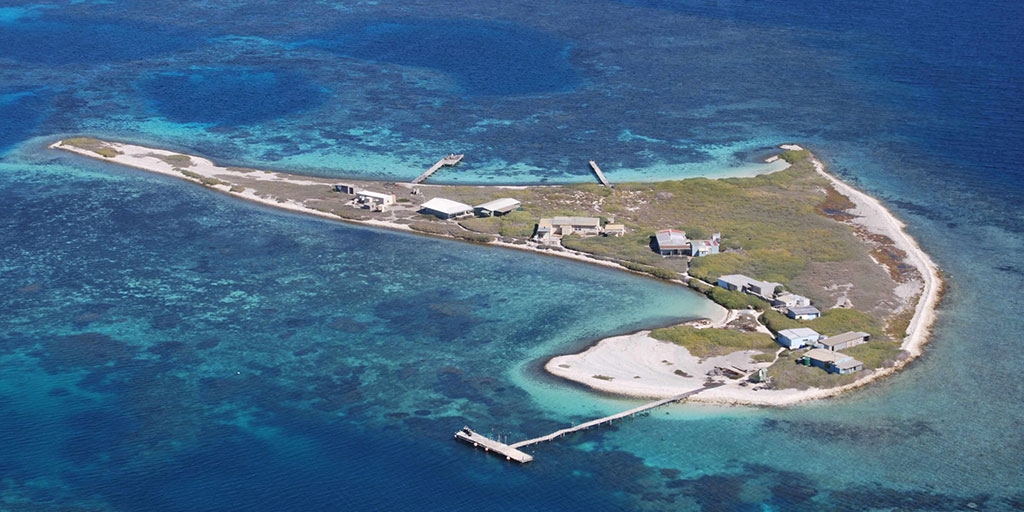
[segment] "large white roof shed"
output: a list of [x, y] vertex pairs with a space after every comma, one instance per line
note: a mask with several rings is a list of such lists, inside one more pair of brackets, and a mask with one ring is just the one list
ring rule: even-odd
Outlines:
[[446, 219], [471, 214], [473, 211], [473, 207], [459, 202], [441, 198], [433, 198], [423, 204], [422, 208], [430, 213]]
[[499, 198], [477, 206], [476, 205], [476, 210], [481, 212], [487, 215], [502, 214], [508, 213], [519, 208], [521, 204], [521, 202], [513, 198]]

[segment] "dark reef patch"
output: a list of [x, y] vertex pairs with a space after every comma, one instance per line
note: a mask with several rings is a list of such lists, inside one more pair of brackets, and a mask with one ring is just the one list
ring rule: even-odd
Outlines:
[[156, 112], [173, 121], [187, 123], [221, 124], [234, 126], [252, 124], [293, 114], [318, 106], [326, 99], [327, 92], [303, 74], [293, 71], [227, 67], [198, 67], [179, 71], [155, 73], [136, 85]]
[[444, 19], [408, 19], [344, 24], [330, 31], [312, 35], [301, 44], [360, 59], [436, 70], [453, 77], [457, 83], [461, 93], [468, 96], [491, 95], [523, 95], [566, 91], [581, 83], [581, 79], [569, 59], [570, 43], [552, 35], [511, 23], [448, 18]]

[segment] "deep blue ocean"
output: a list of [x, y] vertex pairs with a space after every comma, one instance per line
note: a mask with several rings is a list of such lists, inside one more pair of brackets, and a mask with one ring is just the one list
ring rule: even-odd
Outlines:
[[[807, 510], [1024, 510], [1024, 208], [1024, 2], [930, 0], [843, 2], [714, 0], [395, 2], [84, 1], [0, 4], [0, 510], [218, 511], [223, 510], [610, 510], [798, 511]], [[634, 405], [546, 377], [540, 366], [551, 355], [580, 350], [598, 338], [701, 316], [709, 306], [701, 296], [651, 280], [547, 257], [331, 223], [248, 204], [183, 182], [47, 150], [46, 144], [67, 135], [91, 135], [203, 154], [220, 162], [331, 176], [410, 179], [451, 150], [468, 154], [463, 166], [437, 174], [437, 182], [550, 183], [592, 181], [586, 161], [595, 158], [612, 181], [748, 174], [769, 169], [759, 161], [781, 143], [796, 142], [814, 149], [835, 172], [889, 204], [948, 275], [949, 289], [927, 354], [898, 376], [840, 399], [779, 410], [684, 405], [535, 448], [536, 462], [520, 468], [455, 443], [450, 436], [463, 425], [516, 440]]]

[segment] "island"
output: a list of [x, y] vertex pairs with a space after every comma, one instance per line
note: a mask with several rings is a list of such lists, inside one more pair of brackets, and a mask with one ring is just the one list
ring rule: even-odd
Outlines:
[[552, 357], [544, 367], [550, 374], [616, 395], [661, 399], [703, 390], [689, 400], [713, 403], [777, 406], [834, 396], [895, 373], [922, 354], [944, 288], [940, 270], [892, 213], [876, 200], [827, 172], [822, 162], [801, 146], [785, 143], [769, 161], [781, 159], [788, 165], [772, 173], [751, 177], [714, 179], [696, 178], [658, 182], [609, 183], [595, 162], [589, 162], [601, 183], [527, 186], [434, 185], [422, 182], [443, 167], [460, 163], [464, 155], [449, 154], [411, 183], [335, 179], [220, 165], [199, 156], [88, 137], [72, 137], [52, 143], [51, 148], [187, 180], [216, 191], [279, 208], [332, 219], [574, 259], [677, 283], [721, 305], [718, 316], [601, 340], [583, 352]]

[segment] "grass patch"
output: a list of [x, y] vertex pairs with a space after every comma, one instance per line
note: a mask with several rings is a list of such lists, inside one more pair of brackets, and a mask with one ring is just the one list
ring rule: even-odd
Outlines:
[[175, 167], [189, 167], [193, 165], [193, 163], [190, 157], [186, 155], [180, 154], [165, 155], [159, 154], [150, 154], [153, 156]]
[[731, 291], [717, 286], [713, 286], [705, 290], [705, 295], [712, 300], [720, 305], [729, 309], [744, 309], [751, 308], [761, 310], [765, 310], [769, 308], [769, 304], [765, 301], [752, 295], [737, 291]]
[[673, 373], [676, 375], [686, 378], [689, 378], [693, 376], [679, 369], [676, 369]]
[[899, 358], [901, 350], [898, 343], [887, 341], [872, 341], [864, 344], [842, 350], [841, 353], [848, 355], [864, 363], [864, 369], [875, 369], [893, 366]]
[[770, 336], [762, 333], [748, 333], [740, 331], [724, 329], [698, 329], [688, 326], [678, 326], [653, 330], [650, 335], [655, 339], [671, 342], [684, 347], [693, 355], [701, 359], [723, 355], [742, 350], [775, 350], [777, 346]]
[[889, 338], [893, 340], [900, 340], [904, 338], [909, 327], [917, 306], [921, 298], [920, 293], [910, 301], [908, 306], [891, 316], [887, 320], [884, 331]]
[[650, 265], [659, 265], [664, 258], [652, 251], [650, 244], [651, 233], [639, 233], [631, 231], [620, 237], [610, 236], [596, 236], [584, 238], [574, 234], [562, 238], [562, 244], [567, 248], [600, 256]]
[[765, 352], [767, 353], [756, 354], [751, 357], [754, 361], [759, 363], [772, 362], [775, 358], [775, 352]]
[[243, 186], [238, 185], [235, 185], [231, 186], [230, 191], [234, 193], [242, 193], [247, 189]]
[[805, 366], [796, 362], [800, 357], [799, 353], [790, 352], [767, 368], [766, 372], [769, 377], [772, 389], [807, 389], [811, 387], [822, 388], [829, 388], [848, 384], [856, 380], [860, 373], [840, 375], [829, 373], [819, 367]]
[[[204, 185], [208, 186], [221, 185], [230, 185], [230, 183], [215, 178], [204, 176], [195, 172], [183, 169], [178, 169], [179, 172], [185, 176], [200, 181]], [[278, 201], [282, 203], [282, 200]]]
[[595, 375], [591, 377], [599, 380], [610, 381], [614, 380], [614, 377], [607, 376], [603, 375]]
[[837, 308], [824, 311], [819, 319], [800, 321], [789, 318], [774, 310], [765, 311], [762, 317], [763, 323], [772, 331], [776, 333], [781, 330], [802, 327], [808, 327], [821, 334], [832, 336], [851, 331], [861, 331], [869, 333], [874, 340], [885, 340], [889, 339], [885, 334], [878, 320], [868, 314], [852, 309]]
[[66, 145], [75, 147], [96, 153], [106, 158], [112, 158], [122, 153], [109, 146], [106, 142], [90, 137], [76, 137], [67, 139], [61, 141], [61, 145]]
[[663, 268], [644, 265], [627, 261], [620, 264], [627, 269], [648, 274], [661, 279], [670, 280], [678, 279], [679, 277], [678, 273], [672, 270]]
[[459, 221], [460, 225], [469, 230], [477, 232], [494, 234], [506, 237], [513, 237], [528, 238], [533, 235], [537, 219], [531, 214], [522, 210], [511, 212], [505, 215], [488, 217], [470, 218]]

